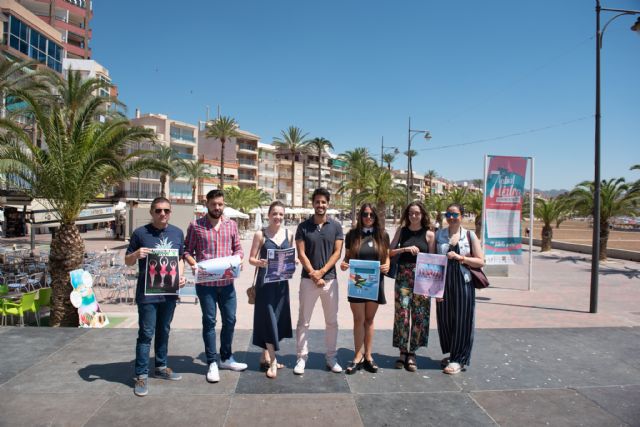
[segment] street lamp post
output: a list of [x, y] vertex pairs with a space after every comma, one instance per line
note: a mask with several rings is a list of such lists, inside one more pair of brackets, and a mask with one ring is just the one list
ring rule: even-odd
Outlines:
[[381, 142], [381, 146], [380, 163], [380, 167], [383, 167], [384, 161], [384, 159], [385, 149], [389, 150], [393, 150], [393, 153], [397, 155], [399, 153], [399, 149], [397, 147], [393, 146], [389, 146], [385, 147], [384, 144], [384, 137], [382, 137]]
[[413, 137], [419, 134], [423, 134], [426, 141], [431, 140], [431, 135], [430, 131], [426, 130], [417, 130], [411, 129], [411, 118], [409, 117], [408, 133], [407, 166], [407, 205], [410, 203], [412, 186], [413, 186], [413, 178], [411, 148], [411, 144]]
[[[600, 54], [602, 47], [602, 41], [604, 32], [609, 24], [618, 17], [626, 15], [640, 15], [640, 11], [619, 9], [602, 8], [600, 5], [600, 0], [596, 0], [596, 78], [595, 135], [594, 178], [593, 224], [592, 251], [591, 285], [590, 302], [590, 313], [597, 313], [599, 274], [600, 236], [601, 227], [600, 226], [601, 209], [600, 205], [601, 181], [600, 167], [601, 161], [601, 109], [600, 82], [601, 78], [600, 71]], [[601, 30], [600, 27], [600, 11], [614, 12], [618, 13], [608, 21]], [[640, 17], [631, 28], [634, 31], [640, 31]]]

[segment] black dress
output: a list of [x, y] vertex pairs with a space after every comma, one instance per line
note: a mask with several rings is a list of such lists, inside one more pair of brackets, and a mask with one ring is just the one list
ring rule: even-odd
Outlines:
[[[256, 294], [253, 323], [253, 344], [266, 350], [266, 344], [273, 344], [275, 351], [279, 351], [279, 341], [285, 338], [292, 338], [292, 329], [290, 308], [289, 286], [288, 281], [262, 283], [267, 269], [259, 267], [256, 283]], [[291, 247], [286, 229], [285, 238], [282, 244], [278, 245], [263, 233], [265, 242], [260, 251], [259, 258], [267, 259], [267, 249], [285, 249]]]
[[[351, 256], [351, 259], [366, 260], [377, 261], [380, 259], [378, 251], [375, 245], [374, 237], [370, 234], [362, 233], [359, 250], [357, 256]], [[380, 277], [379, 290], [377, 304], [386, 304], [386, 300], [384, 292], [384, 276], [381, 272]], [[345, 237], [345, 247], [349, 249], [352, 243], [353, 243], [355, 230], [350, 230]], [[352, 297], [348, 297], [348, 301], [351, 303], [357, 303], [374, 302], [374, 301], [366, 299]], [[389, 245], [389, 235], [384, 231], [384, 237], [387, 241], [387, 245]]]

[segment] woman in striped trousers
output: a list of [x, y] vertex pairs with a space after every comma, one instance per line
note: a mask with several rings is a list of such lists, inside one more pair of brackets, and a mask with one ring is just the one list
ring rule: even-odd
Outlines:
[[442, 352], [451, 354], [442, 360], [443, 372], [447, 374], [457, 374], [469, 363], [473, 344], [475, 308], [475, 290], [467, 266], [482, 267], [484, 263], [484, 258], [479, 240], [473, 231], [468, 231], [461, 226], [462, 218], [464, 211], [462, 206], [458, 204], [450, 204], [445, 215], [448, 224], [447, 228], [439, 230], [436, 236], [436, 246], [439, 254], [447, 255], [448, 259], [444, 296], [436, 302], [437, 310], [438, 331]]

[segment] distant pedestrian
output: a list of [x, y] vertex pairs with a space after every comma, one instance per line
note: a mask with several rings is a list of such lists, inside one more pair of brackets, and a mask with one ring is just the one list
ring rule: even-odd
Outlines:
[[279, 349], [279, 342], [285, 338], [293, 338], [290, 309], [289, 282], [285, 280], [276, 282], [264, 283], [266, 271], [268, 250], [286, 249], [294, 247], [293, 238], [283, 224], [285, 208], [281, 202], [275, 201], [269, 206], [267, 227], [255, 233], [248, 262], [258, 268], [255, 288], [256, 293], [253, 322], [253, 344], [264, 349], [260, 362], [261, 368], [265, 369], [267, 378], [276, 378], [278, 369], [284, 369], [284, 365], [277, 363], [276, 353]]
[[335, 265], [340, 258], [344, 237], [341, 224], [327, 217], [330, 199], [330, 192], [323, 188], [317, 188], [311, 197], [315, 214], [300, 224], [297, 229], [295, 237], [298, 256], [303, 268], [299, 294], [299, 313], [296, 331], [297, 341], [297, 361], [293, 372], [298, 375], [303, 375], [308, 355], [308, 332], [313, 310], [319, 297], [323, 308], [325, 323], [325, 337], [326, 351], [325, 360], [327, 368], [336, 374], [343, 371], [337, 359], [337, 350], [338, 322], [337, 317], [339, 302], [339, 296]]
[[380, 219], [374, 206], [369, 203], [365, 203], [361, 206], [356, 227], [348, 232], [345, 239], [345, 255], [340, 267], [342, 271], [348, 271], [350, 259], [380, 261], [380, 279], [377, 301], [352, 297], [348, 297], [354, 321], [353, 333], [354, 341], [354, 357], [351, 363], [345, 370], [345, 374], [353, 374], [361, 368], [375, 374], [379, 369], [372, 356], [372, 349], [374, 330], [374, 318], [380, 304], [386, 304], [384, 289], [384, 278], [383, 274], [388, 273], [390, 264], [389, 257], [389, 236], [384, 229], [384, 219]]
[[148, 224], [138, 228], [133, 232], [125, 257], [125, 264], [131, 266], [138, 262], [138, 277], [136, 289], [136, 301], [138, 308], [139, 328], [136, 346], [134, 393], [139, 396], [144, 396], [148, 394], [148, 367], [151, 342], [155, 335], [154, 349], [155, 363], [154, 377], [170, 380], [181, 380], [181, 375], [172, 371], [167, 365], [168, 342], [171, 323], [176, 305], [177, 296], [169, 295], [145, 295], [144, 291], [147, 266], [147, 256], [151, 248], [174, 249], [179, 249], [179, 286], [183, 287], [185, 283], [183, 257], [184, 239], [183, 232], [179, 228], [169, 224], [171, 212], [171, 202], [162, 196], [152, 200], [150, 212], [152, 221]]
[[[220, 280], [196, 284], [196, 293], [202, 309], [203, 338], [208, 369], [206, 380], [214, 384], [220, 380], [218, 368], [236, 371], [242, 371], [247, 368], [247, 364], [238, 362], [233, 358], [232, 345], [236, 320], [237, 299], [233, 279]], [[207, 215], [194, 221], [189, 225], [185, 242], [185, 259], [196, 273], [198, 268], [196, 263], [209, 259], [238, 255], [242, 260], [244, 256], [236, 222], [223, 216], [224, 206], [224, 194], [222, 190], [211, 190], [206, 196]], [[222, 324], [220, 341], [220, 361], [216, 349], [216, 305], [220, 308]]]
[[418, 253], [435, 253], [435, 235], [430, 229], [430, 223], [428, 214], [422, 203], [417, 201], [411, 203], [404, 209], [401, 227], [397, 229], [391, 244], [391, 256], [400, 255], [398, 259], [398, 269], [395, 282], [395, 302], [393, 336], [392, 345], [399, 349], [400, 355], [395, 364], [396, 369], [405, 369], [411, 372], [417, 371], [416, 352], [418, 348], [428, 346], [428, 341], [430, 314], [430, 297], [413, 293], [414, 287], [416, 262]]
[[461, 226], [464, 210], [462, 205], [452, 203], [447, 209], [445, 216], [449, 226], [439, 231], [436, 237], [438, 253], [448, 257], [444, 293], [443, 298], [436, 302], [437, 309], [438, 331], [442, 352], [450, 355], [442, 360], [443, 372], [447, 374], [457, 374], [469, 363], [474, 340], [475, 292], [468, 266], [484, 267], [484, 256], [479, 240], [473, 231], [468, 231]]

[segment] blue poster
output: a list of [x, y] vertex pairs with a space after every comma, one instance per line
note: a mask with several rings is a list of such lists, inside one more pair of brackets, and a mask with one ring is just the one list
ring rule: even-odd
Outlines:
[[378, 300], [380, 273], [380, 261], [352, 260], [349, 263], [348, 296], [350, 297], [366, 299], [374, 301]]

